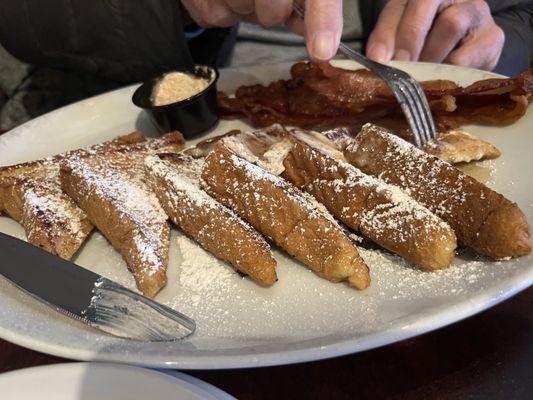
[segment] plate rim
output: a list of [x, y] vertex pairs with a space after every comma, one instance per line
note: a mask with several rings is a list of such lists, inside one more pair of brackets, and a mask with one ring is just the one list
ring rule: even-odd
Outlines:
[[84, 372], [90, 369], [114, 369], [118, 371], [127, 373], [130, 372], [141, 372], [148, 376], [157, 376], [178, 384], [183, 385], [189, 389], [193, 390], [196, 394], [205, 396], [207, 394], [216, 399], [223, 400], [236, 400], [236, 398], [228, 393], [210, 383], [193, 376], [177, 371], [152, 369], [136, 365], [104, 362], [69, 361], [50, 364], [40, 365], [21, 368], [5, 372], [0, 374], [0, 382], [15, 375], [37, 374], [43, 370], [54, 372], [53, 370], [67, 370], [71, 372], [77, 371]]
[[[3, 339], [26, 348], [59, 357], [88, 362], [111, 362], [150, 368], [194, 370], [208, 369], [213, 370], [265, 367], [287, 365], [328, 359], [374, 349], [422, 335], [463, 320], [491, 308], [528, 288], [533, 285], [533, 270], [530, 270], [526, 280], [521, 274], [508, 281], [508, 289], [503, 291], [499, 288], [495, 288], [464, 300], [451, 307], [440, 307], [440, 310], [431, 316], [422, 319], [411, 317], [402, 319], [408, 326], [418, 320], [419, 326], [411, 328], [400, 327], [360, 338], [354, 338], [320, 346], [315, 346], [301, 349], [273, 352], [260, 352], [236, 355], [225, 355], [217, 357], [209, 355], [180, 356], [179, 360], [166, 360], [158, 358], [151, 359], [147, 357], [137, 358], [115, 353], [100, 353], [92, 354], [87, 350], [83, 350], [51, 344], [44, 341], [35, 340], [30, 336], [12, 335], [0, 326], [0, 335]], [[482, 303], [478, 300], [487, 296], [491, 299]], [[468, 307], [469, 303], [479, 303]], [[225, 361], [216, 363], [221, 359]]]
[[[135, 366], [169, 369], [177, 368], [187, 370], [208, 369], [212, 370], [221, 369], [251, 368], [293, 364], [326, 359], [373, 349], [414, 337], [436, 330], [487, 310], [533, 285], [533, 268], [529, 268], [525, 273], [518, 274], [507, 280], [504, 286], [493, 287], [450, 306], [441, 306], [437, 312], [430, 316], [416, 318], [412, 316], [403, 318], [404, 326], [388, 329], [384, 332], [373, 333], [362, 337], [343, 340], [324, 345], [313, 345], [300, 349], [280, 351], [250, 352], [238, 355], [226, 354], [217, 356], [209, 355], [182, 355], [173, 360], [147, 356], [133, 357], [116, 352], [102, 353], [56, 344], [51, 344], [30, 335], [21, 334], [14, 330], [8, 330], [0, 325], [0, 337], [15, 344], [37, 351], [60, 357], [85, 361], [104, 362], [117, 362]], [[40, 121], [80, 103], [94, 101], [98, 98], [132, 90], [140, 84], [137, 83], [79, 101], [65, 106], [31, 120], [2, 136], [16, 135], [18, 130], [24, 130]], [[506, 77], [492, 72], [451, 65], [421, 62], [392, 62], [397, 66], [422, 65], [479, 73], [495, 77]], [[237, 71], [260, 67], [272, 67], [281, 68], [294, 62], [285, 62], [276, 64], [227, 68], [221, 70]]]

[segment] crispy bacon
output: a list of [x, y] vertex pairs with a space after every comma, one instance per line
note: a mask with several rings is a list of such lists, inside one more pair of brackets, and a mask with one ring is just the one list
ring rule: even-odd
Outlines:
[[[401, 119], [402, 115], [397, 102], [392, 93], [383, 81], [372, 72], [362, 69], [353, 71], [335, 67], [329, 64], [296, 63], [291, 69], [291, 79], [276, 81], [267, 86], [257, 85], [240, 87], [232, 99], [220, 91], [219, 96], [219, 109], [223, 118], [248, 117], [254, 126], [263, 127], [276, 123], [316, 129], [342, 125], [358, 126], [366, 122], [388, 119]], [[527, 109], [529, 102], [533, 100], [533, 70], [529, 70], [514, 78], [504, 79], [490, 79], [479, 81], [467, 87], [461, 87], [449, 80], [434, 80], [421, 82], [436, 120], [441, 126], [456, 127], [467, 123], [478, 122], [498, 125], [512, 123], [524, 115]]]

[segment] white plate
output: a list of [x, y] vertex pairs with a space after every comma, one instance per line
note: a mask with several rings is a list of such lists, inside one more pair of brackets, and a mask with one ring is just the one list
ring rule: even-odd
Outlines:
[[116, 364], [96, 363], [66, 363], [18, 370], [0, 375], [0, 391], [3, 400], [134, 400], [158, 399], [165, 400], [171, 399], [190, 400], [236, 400], [232, 396], [209, 384], [196, 378], [178, 372], [170, 371], [160, 372], [137, 367]]
[[[102, 335], [40, 304], [4, 281], [0, 281], [0, 337], [36, 350], [73, 359], [114, 361], [166, 368], [195, 369], [230, 368], [284, 364], [320, 359], [361, 351], [405, 339], [449, 324], [488, 308], [529, 286], [533, 280], [532, 256], [506, 262], [469, 262], [458, 259], [449, 270], [427, 273], [401, 266], [391, 256], [388, 264], [373, 259], [369, 260], [373, 282], [368, 290], [360, 292], [341, 284], [333, 284], [319, 278], [304, 267], [277, 251], [279, 281], [271, 288], [262, 288], [234, 273], [229, 267], [218, 262], [174, 231], [172, 239], [168, 272], [169, 285], [157, 296], [157, 300], [178, 309], [197, 320], [198, 331], [185, 341], [169, 344], [139, 343]], [[137, 128], [154, 132], [146, 116], [132, 105], [130, 99], [134, 87], [129, 87], [71, 105], [30, 122], [0, 137], [0, 164], [11, 164], [102, 141]], [[533, 226], [533, 187], [531, 177], [533, 162], [530, 152], [533, 147], [533, 113], [531, 109], [528, 115], [515, 124], [504, 128], [473, 126], [468, 130], [497, 145], [502, 151], [502, 157], [491, 163], [482, 163], [476, 173], [490, 174], [489, 185], [518, 203]], [[133, 281], [121, 258], [99, 234], [93, 234], [75, 261], [81, 265], [133, 288]], [[289, 64], [221, 71], [220, 89], [231, 91], [242, 84], [265, 83], [288, 75]], [[443, 65], [404, 63], [399, 65], [420, 79], [451, 78], [463, 84], [495, 75], [489, 73]], [[12, 220], [0, 216], [0, 230], [23, 238], [23, 230]], [[213, 134], [246, 125], [237, 121], [222, 121]], [[183, 253], [187, 255], [188, 263], [184, 263]]]

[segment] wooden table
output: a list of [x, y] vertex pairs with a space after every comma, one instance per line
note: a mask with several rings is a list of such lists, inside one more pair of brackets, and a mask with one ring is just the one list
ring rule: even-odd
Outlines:
[[[533, 398], [533, 286], [524, 292], [484, 313], [429, 334], [371, 351], [324, 361], [278, 367], [219, 371], [185, 371], [226, 391], [239, 399], [372, 399], [388, 398], [409, 399], [523, 399]], [[33, 366], [62, 362], [66, 360], [48, 356], [0, 340], [0, 372]]]

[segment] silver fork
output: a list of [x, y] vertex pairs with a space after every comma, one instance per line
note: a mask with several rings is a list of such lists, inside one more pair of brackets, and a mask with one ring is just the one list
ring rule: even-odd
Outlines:
[[[381, 78], [385, 81], [397, 99], [403, 111], [404, 115], [415, 138], [416, 145], [420, 147], [429, 141], [436, 138], [437, 132], [427, 99], [419, 83], [407, 73], [403, 71], [371, 60], [360, 53], [350, 48], [342, 42], [340, 42], [339, 49], [344, 55], [376, 73]], [[299, 17], [303, 19], [305, 14], [305, 9], [298, 1], [293, 0], [293, 9]]]

